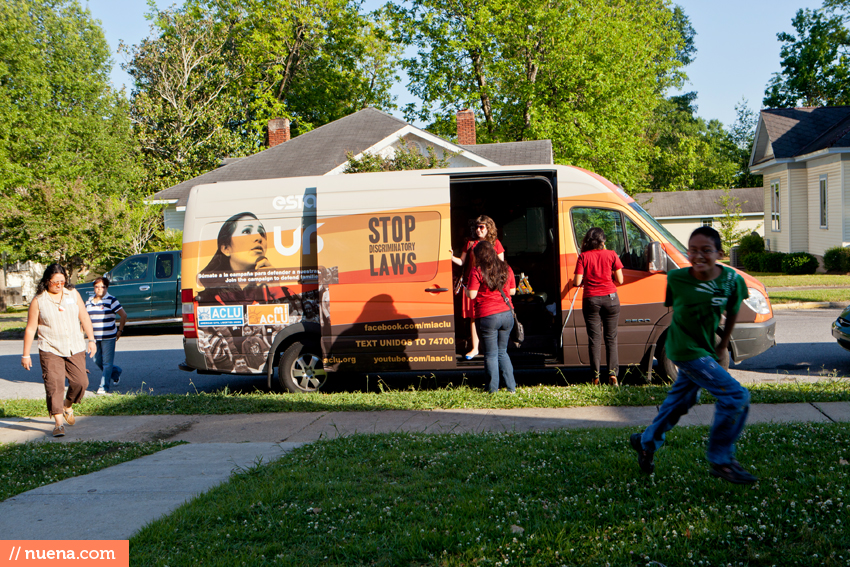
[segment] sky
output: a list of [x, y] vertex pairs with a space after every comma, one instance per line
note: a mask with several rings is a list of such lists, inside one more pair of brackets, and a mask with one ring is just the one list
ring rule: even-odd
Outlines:
[[[685, 69], [690, 79], [681, 92], [697, 91], [698, 115], [706, 120], [717, 119], [729, 128], [735, 121], [735, 105], [745, 98], [751, 109], [759, 111], [766, 86], [773, 74], [781, 70], [779, 54], [780, 44], [775, 35], [780, 32], [794, 32], [791, 22], [797, 10], [803, 8], [819, 9], [823, 0], [676, 0], [677, 4], [683, 8], [696, 32], [695, 42], [697, 50], [695, 61]], [[100, 20], [115, 61], [112, 79], [115, 87], [127, 86], [128, 93], [132, 88], [132, 79], [119, 68], [124, 59], [116, 51], [120, 39], [129, 45], [138, 43], [149, 34], [149, 23], [144, 17], [148, 9], [146, 0], [81, 0], [82, 5], [88, 7], [95, 18]], [[401, 83], [393, 89], [399, 107], [414, 100]], [[155, 0], [158, 8], [165, 8], [173, 4], [173, 0]], [[378, 0], [368, 0], [367, 4], [379, 5]]]

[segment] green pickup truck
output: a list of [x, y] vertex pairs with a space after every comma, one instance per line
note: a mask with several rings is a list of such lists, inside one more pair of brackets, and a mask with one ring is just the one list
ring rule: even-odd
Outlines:
[[[168, 322], [178, 322], [182, 321], [181, 287], [180, 283], [181, 263], [181, 250], [134, 255], [126, 258], [116, 266], [104, 274], [110, 281], [108, 292], [119, 300], [128, 315], [128, 324], [148, 324]], [[75, 285], [84, 301], [94, 294], [93, 282]]]

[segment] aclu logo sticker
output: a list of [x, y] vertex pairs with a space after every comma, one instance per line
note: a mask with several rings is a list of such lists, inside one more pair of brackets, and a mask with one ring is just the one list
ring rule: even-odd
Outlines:
[[289, 324], [288, 318], [289, 304], [281, 305], [250, 305], [247, 307], [248, 325], [256, 326], [265, 325], [275, 325], [280, 326]]
[[198, 327], [224, 326], [240, 326], [244, 324], [243, 315], [243, 305], [232, 306], [198, 307]]

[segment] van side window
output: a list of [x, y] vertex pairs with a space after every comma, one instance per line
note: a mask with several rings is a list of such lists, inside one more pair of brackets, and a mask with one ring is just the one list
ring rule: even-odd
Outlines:
[[648, 262], [647, 251], [651, 238], [642, 231], [631, 219], [626, 218], [626, 232], [628, 239], [628, 252], [620, 257], [625, 269], [648, 271]]
[[156, 260], [155, 274], [157, 279], [164, 279], [169, 278], [172, 276], [174, 264], [174, 259], [172, 254], [158, 254]]
[[144, 256], [128, 258], [111, 271], [111, 282], [121, 282], [141, 280], [146, 279], [148, 268], [148, 257]]
[[576, 207], [571, 209], [571, 214], [577, 249], [581, 250], [581, 244], [585, 234], [592, 227], [602, 228], [606, 237], [606, 248], [615, 251], [621, 258], [626, 254], [626, 250], [621, 213], [615, 210], [585, 207]]

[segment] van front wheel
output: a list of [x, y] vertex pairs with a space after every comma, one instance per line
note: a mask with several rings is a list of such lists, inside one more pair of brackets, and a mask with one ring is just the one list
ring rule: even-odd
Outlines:
[[672, 384], [675, 380], [678, 374], [678, 369], [674, 363], [667, 357], [666, 348], [666, 331], [656, 345], [655, 356], [658, 362], [657, 366], [654, 370], [654, 382], [662, 384]]
[[[659, 340], [656, 347], [656, 357], [658, 364], [653, 375], [657, 376], [655, 381], [662, 384], [672, 384], [676, 379], [678, 375], [678, 367], [667, 357], [666, 340], [666, 331]], [[731, 351], [726, 358], [725, 356], [721, 361], [721, 367], [728, 371], [731, 357]], [[715, 344], [719, 343], [720, 337], [715, 335]]]
[[278, 368], [278, 378], [282, 388], [293, 393], [302, 393], [315, 392], [321, 389], [327, 380], [327, 372], [323, 369], [321, 348], [317, 343], [307, 341], [303, 342], [295, 342], [286, 349], [281, 357]]

